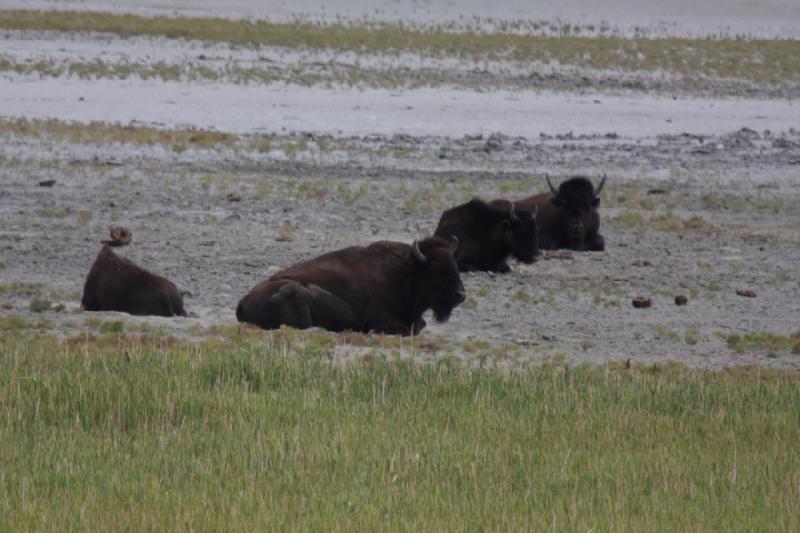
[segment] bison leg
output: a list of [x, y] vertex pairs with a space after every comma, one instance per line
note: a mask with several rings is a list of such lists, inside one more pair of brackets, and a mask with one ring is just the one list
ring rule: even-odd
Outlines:
[[603, 235], [597, 234], [588, 239], [585, 249], [589, 251], [605, 251], [605, 241]]
[[477, 266], [471, 263], [464, 261], [457, 261], [458, 270], [461, 272], [471, 272], [480, 271], [481, 269]]
[[559, 244], [551, 235], [547, 234], [542, 234], [538, 234], [539, 248], [543, 250], [556, 250], [560, 248]]
[[251, 323], [265, 329], [277, 329], [282, 325], [286, 325], [300, 329], [308, 328], [312, 326], [310, 309], [304, 298], [305, 288], [299, 283], [292, 281], [282, 281], [269, 286], [263, 290], [248, 294], [240, 302], [236, 311], [237, 319], [241, 322]]
[[371, 330], [377, 333], [390, 334], [406, 336], [410, 335], [415, 327], [423, 327], [420, 321], [425, 322], [421, 318], [410, 324], [407, 324], [395, 318], [380, 318], [371, 323]]
[[304, 288], [307, 292], [307, 299], [309, 306], [313, 325], [319, 327], [332, 331], [341, 331], [349, 329], [357, 330], [355, 313], [347, 302], [316, 285], [310, 285]]
[[505, 273], [510, 272], [510, 268], [506, 261], [500, 261], [489, 269], [491, 271], [499, 273]]
[[319, 327], [333, 331], [341, 331], [347, 329], [354, 329], [356, 320], [351, 307], [343, 300], [316, 285], [306, 286], [292, 280], [278, 281], [263, 291], [247, 295], [237, 306], [237, 317], [240, 321], [254, 324], [265, 329], [275, 329], [283, 325], [301, 329]]

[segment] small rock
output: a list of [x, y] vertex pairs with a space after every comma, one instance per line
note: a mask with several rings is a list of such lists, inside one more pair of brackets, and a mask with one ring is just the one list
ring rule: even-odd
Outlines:
[[653, 267], [653, 263], [651, 261], [647, 260], [638, 260], [633, 263], [633, 266], [646, 267]]
[[679, 295], [675, 297], [675, 304], [679, 306], [682, 306], [687, 304], [688, 302], [688, 298], [684, 295]]
[[756, 293], [751, 290], [737, 290], [736, 293], [737, 295], [750, 298], [754, 298], [756, 297]]
[[52, 187], [56, 182], [57, 181], [53, 179], [49, 179], [51, 180], [47, 180], [41, 181], [37, 184], [41, 187]]
[[241, 201], [241, 196], [237, 194], [233, 193], [228, 193], [225, 197], [226, 200], [230, 202], [237, 202]]
[[647, 308], [651, 307], [652, 303], [650, 298], [642, 297], [637, 297], [632, 300], [633, 307], [638, 308]]

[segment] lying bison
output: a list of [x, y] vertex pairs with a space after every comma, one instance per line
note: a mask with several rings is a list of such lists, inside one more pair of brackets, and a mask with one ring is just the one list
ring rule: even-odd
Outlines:
[[580, 251], [602, 251], [606, 248], [604, 239], [599, 233], [600, 219], [598, 211], [601, 192], [606, 180], [605, 175], [595, 191], [589, 178], [578, 176], [566, 180], [556, 189], [546, 175], [550, 192], [539, 194], [514, 202], [518, 210], [525, 209], [533, 210], [538, 208], [537, 220], [539, 248], [551, 250], [565, 248]]
[[513, 203], [505, 200], [495, 200], [489, 204], [476, 198], [467, 203], [449, 209], [442, 214], [434, 235], [445, 238], [453, 236], [458, 239], [459, 245], [454, 255], [460, 271], [491, 271], [504, 273], [510, 270], [507, 261], [510, 255], [525, 263], [531, 263], [538, 253], [536, 217], [536, 206], [532, 211], [527, 209], [516, 209]]
[[135, 315], [186, 316], [181, 295], [174, 284], [167, 279], [144, 270], [129, 260], [115, 254], [108, 245], [104, 245], [94, 261], [85, 282], [81, 304], [86, 311], [120, 311]]
[[445, 322], [454, 308], [464, 301], [465, 293], [453, 255], [454, 243], [433, 236], [409, 245], [397, 242], [380, 241], [365, 247], [355, 246], [325, 254], [309, 261], [297, 264], [277, 273], [267, 280], [257, 285], [241, 299], [236, 310], [237, 319], [269, 330], [286, 325], [301, 329], [318, 327], [333, 331], [347, 330], [407, 335], [418, 333], [427, 325], [421, 315], [428, 309], [432, 309], [437, 320]]

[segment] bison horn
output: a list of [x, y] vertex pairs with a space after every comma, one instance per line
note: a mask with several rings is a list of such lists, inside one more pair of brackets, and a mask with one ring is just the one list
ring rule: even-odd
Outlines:
[[414, 240], [412, 247], [413, 252], [416, 258], [422, 262], [426, 262], [427, 260], [426, 256], [422, 253], [419, 247], [419, 242], [418, 240]]
[[604, 186], [607, 177], [605, 173], [604, 173], [603, 177], [595, 192], [595, 198], [599, 198], [601, 192]]
[[450, 252], [454, 254], [458, 248], [459, 244], [459, 240], [455, 235], [451, 235], [451, 241]]
[[517, 215], [515, 211], [515, 206], [513, 201], [511, 202], [510, 203], [510, 207], [509, 216], [510, 220], [515, 221], [518, 219]]
[[546, 180], [553, 195], [555, 196], [558, 194], [558, 190], [554, 187], [550, 181], [549, 176], [547, 173], [545, 174]]

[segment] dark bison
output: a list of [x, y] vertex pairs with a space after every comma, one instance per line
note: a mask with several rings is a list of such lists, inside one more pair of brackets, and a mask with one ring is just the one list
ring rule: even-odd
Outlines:
[[446, 210], [441, 216], [435, 235], [444, 238], [453, 236], [458, 239], [459, 245], [454, 255], [460, 271], [491, 271], [504, 273], [510, 270], [506, 260], [512, 256], [525, 263], [532, 263], [538, 253], [536, 217], [536, 209], [517, 209], [512, 202], [504, 200], [494, 200], [491, 204], [476, 198], [469, 202]]
[[598, 210], [601, 192], [606, 180], [604, 175], [596, 190], [588, 178], [581, 176], [571, 178], [561, 183], [557, 190], [546, 176], [550, 192], [537, 194], [515, 202], [517, 209], [538, 209], [537, 220], [539, 248], [551, 250], [565, 248], [580, 251], [603, 251], [605, 247], [605, 240], [599, 233], [600, 219]]
[[115, 254], [108, 245], [104, 245], [93, 263], [85, 282], [81, 304], [86, 311], [122, 311], [133, 315], [186, 316], [181, 295], [174, 284], [163, 277], [151, 273], [141, 268], [129, 260]]
[[453, 255], [454, 242], [432, 237], [409, 245], [397, 242], [379, 241], [364, 247], [356, 246], [328, 253], [306, 262], [297, 264], [277, 273], [267, 280], [257, 285], [241, 299], [236, 310], [237, 319], [269, 330], [285, 324], [299, 329], [318, 327], [333, 331], [347, 330], [407, 335], [418, 333], [427, 325], [421, 315], [428, 309], [432, 309], [437, 320], [446, 321], [454, 308], [464, 301], [465, 293]]

